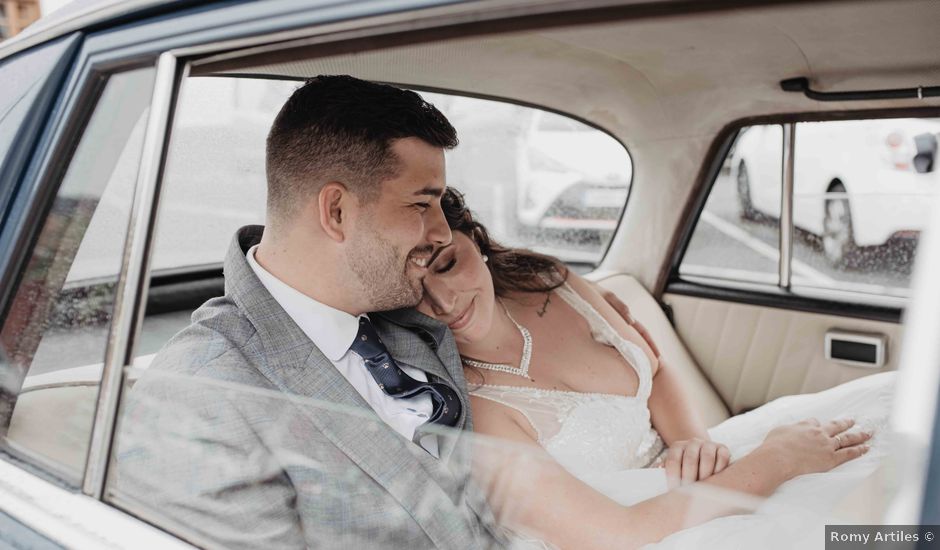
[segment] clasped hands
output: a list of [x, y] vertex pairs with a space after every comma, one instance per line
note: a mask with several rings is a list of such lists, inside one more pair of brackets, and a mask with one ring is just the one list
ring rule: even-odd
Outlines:
[[729, 465], [731, 458], [730, 450], [723, 444], [717, 442], [696, 437], [691, 439], [675, 441], [668, 448], [665, 455], [651, 466], [655, 468], [665, 468], [668, 482], [670, 488], [703, 480], [723, 470]]

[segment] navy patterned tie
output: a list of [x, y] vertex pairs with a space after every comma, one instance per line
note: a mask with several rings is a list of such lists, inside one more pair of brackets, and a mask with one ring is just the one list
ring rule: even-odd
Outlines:
[[416, 380], [404, 372], [391, 356], [379, 337], [369, 319], [360, 316], [359, 323], [359, 331], [350, 349], [362, 357], [368, 370], [383, 391], [387, 394], [397, 398], [410, 398], [425, 392], [429, 393], [433, 402], [433, 411], [430, 418], [425, 424], [433, 423], [452, 427], [456, 426], [461, 409], [459, 398], [455, 390], [442, 383], [423, 382]]

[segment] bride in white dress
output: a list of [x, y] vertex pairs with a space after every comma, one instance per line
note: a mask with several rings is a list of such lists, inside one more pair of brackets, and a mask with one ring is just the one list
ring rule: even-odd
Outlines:
[[539, 460], [479, 459], [476, 466], [481, 478], [505, 485], [492, 488], [490, 500], [518, 546], [573, 548], [634, 548], [649, 544], [656, 548], [823, 547], [825, 517], [877, 464], [884, 452], [875, 433], [886, 423], [895, 373], [872, 375], [817, 394], [784, 397], [706, 430], [688, 403], [675, 374], [656, 356], [642, 334], [626, 323], [590, 284], [564, 269], [556, 260], [529, 252], [506, 249], [492, 242], [464, 205], [460, 195], [450, 189], [441, 200], [455, 239], [433, 258], [425, 282], [425, 298], [417, 309], [450, 325], [465, 364], [475, 432], [514, 443]]

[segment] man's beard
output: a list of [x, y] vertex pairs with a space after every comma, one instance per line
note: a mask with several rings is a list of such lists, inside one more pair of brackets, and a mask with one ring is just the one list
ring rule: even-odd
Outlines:
[[360, 291], [368, 298], [370, 311], [384, 311], [415, 306], [422, 300], [423, 290], [421, 281], [417, 279], [412, 280], [408, 275], [408, 258], [401, 258], [394, 246], [370, 226], [359, 233], [352, 244], [350, 253], [346, 256], [349, 267], [354, 274], [360, 287]]

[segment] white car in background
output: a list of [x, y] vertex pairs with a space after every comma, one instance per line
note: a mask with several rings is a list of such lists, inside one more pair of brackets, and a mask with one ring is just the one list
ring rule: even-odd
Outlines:
[[[933, 119], [878, 119], [819, 123], [800, 123], [796, 124], [793, 218], [795, 226], [819, 237], [827, 260], [836, 266], [850, 265], [860, 247], [906, 242], [916, 242], [929, 217], [929, 197], [940, 185], [940, 173], [936, 166], [937, 143], [940, 121]], [[731, 165], [731, 174], [735, 181], [742, 217], [747, 219], [776, 218], [780, 215], [782, 170], [782, 128], [779, 124], [747, 127], [737, 139]]]
[[626, 200], [632, 176], [632, 164], [622, 145], [605, 132], [569, 118], [545, 111], [536, 111], [523, 135], [521, 153], [518, 157], [517, 217], [523, 229], [528, 228], [543, 233], [554, 233], [579, 240], [605, 242], [604, 233], [611, 234], [616, 228]]

